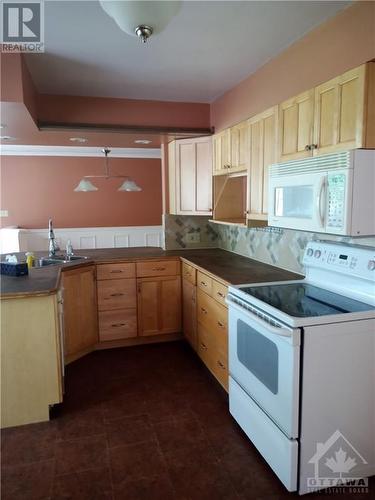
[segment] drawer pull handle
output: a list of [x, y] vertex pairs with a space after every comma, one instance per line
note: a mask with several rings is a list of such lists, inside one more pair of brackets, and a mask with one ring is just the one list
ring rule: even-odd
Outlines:
[[217, 295], [222, 298], [225, 298], [225, 294], [221, 293], [222, 292], [217, 292]]
[[156, 267], [151, 270], [156, 271], [163, 271], [167, 269], [164, 267]]
[[218, 360], [217, 362], [218, 366], [224, 370], [225, 370], [225, 367], [223, 363], [222, 363]]
[[115, 323], [111, 325], [111, 326], [115, 328], [118, 327], [122, 327], [128, 325], [125, 323]]
[[207, 314], [207, 310], [205, 308], [201, 307], [201, 311], [203, 314]]
[[125, 295], [123, 294], [125, 293], [117, 292], [119, 293], [113, 293], [109, 295], [112, 297], [116, 297]]
[[121, 273], [124, 271], [120, 270], [111, 270], [110, 273]]
[[202, 285], [206, 287], [208, 286], [206, 282], [202, 281], [200, 282], [201, 284]]
[[224, 328], [225, 326], [222, 322], [218, 321], [217, 324], [218, 322], [219, 327]]
[[207, 346], [203, 343], [201, 343], [201, 345], [202, 349], [207, 350]]

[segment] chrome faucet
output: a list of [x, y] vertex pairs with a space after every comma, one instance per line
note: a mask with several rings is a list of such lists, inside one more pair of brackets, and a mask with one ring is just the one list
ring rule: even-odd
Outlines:
[[52, 219], [49, 219], [48, 237], [49, 243], [49, 254], [48, 252], [49, 257], [53, 257], [56, 255], [56, 251], [60, 250], [58, 245], [56, 242], [54, 232], [53, 230]]

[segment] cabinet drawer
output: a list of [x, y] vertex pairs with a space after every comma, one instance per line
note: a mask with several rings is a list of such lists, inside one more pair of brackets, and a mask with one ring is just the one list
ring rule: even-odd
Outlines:
[[207, 294], [211, 295], [212, 291], [212, 278], [198, 270], [197, 275], [197, 285], [200, 289], [204, 290]]
[[182, 277], [194, 285], [196, 284], [196, 269], [192, 266], [184, 262], [182, 264]]
[[97, 265], [97, 280], [104, 280], [126, 278], [135, 278], [135, 263], [114, 263], [112, 264], [103, 264]]
[[176, 260], [165, 260], [163, 261], [154, 261], [136, 262], [136, 269], [137, 277], [167, 276], [179, 275], [180, 261]]
[[210, 335], [206, 329], [200, 324], [198, 324], [198, 350], [197, 348], [198, 354], [204, 363], [209, 367], [212, 363], [211, 359], [213, 359], [212, 349], [210, 345]]
[[99, 311], [111, 310], [128, 308], [132, 308], [136, 307], [136, 279], [118, 279], [116, 280], [105, 280], [97, 282], [98, 300], [98, 307]]
[[212, 286], [212, 297], [220, 303], [226, 307], [227, 307], [226, 304], [225, 300], [227, 295], [227, 286], [224, 285], [214, 280], [213, 279]]
[[131, 309], [109, 311], [105, 311], [99, 312], [99, 335], [100, 341], [105, 341], [129, 338], [137, 336], [137, 318], [136, 307]]
[[223, 387], [228, 391], [228, 363], [227, 359], [223, 358], [220, 356], [215, 356], [213, 362], [212, 367], [212, 371], [215, 376]]
[[211, 332], [218, 335], [223, 336], [223, 335], [227, 336], [228, 313], [226, 308], [218, 303], [209, 296], [200, 290], [198, 290], [197, 299], [197, 312], [198, 322]]

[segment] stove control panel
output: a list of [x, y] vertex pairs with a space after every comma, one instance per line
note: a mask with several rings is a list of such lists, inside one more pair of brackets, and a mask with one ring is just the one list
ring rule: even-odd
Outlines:
[[338, 272], [343, 274], [356, 276], [375, 281], [375, 249], [371, 247], [344, 245], [326, 242], [321, 242], [317, 241], [308, 243], [304, 255], [303, 262], [305, 266], [324, 269]]

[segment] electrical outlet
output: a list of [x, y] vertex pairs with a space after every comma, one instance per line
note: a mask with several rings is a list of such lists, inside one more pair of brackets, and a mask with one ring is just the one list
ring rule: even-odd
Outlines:
[[184, 240], [185, 238], [186, 243], [199, 243], [200, 241], [200, 233], [198, 232], [194, 233], [188, 233], [186, 234]]

